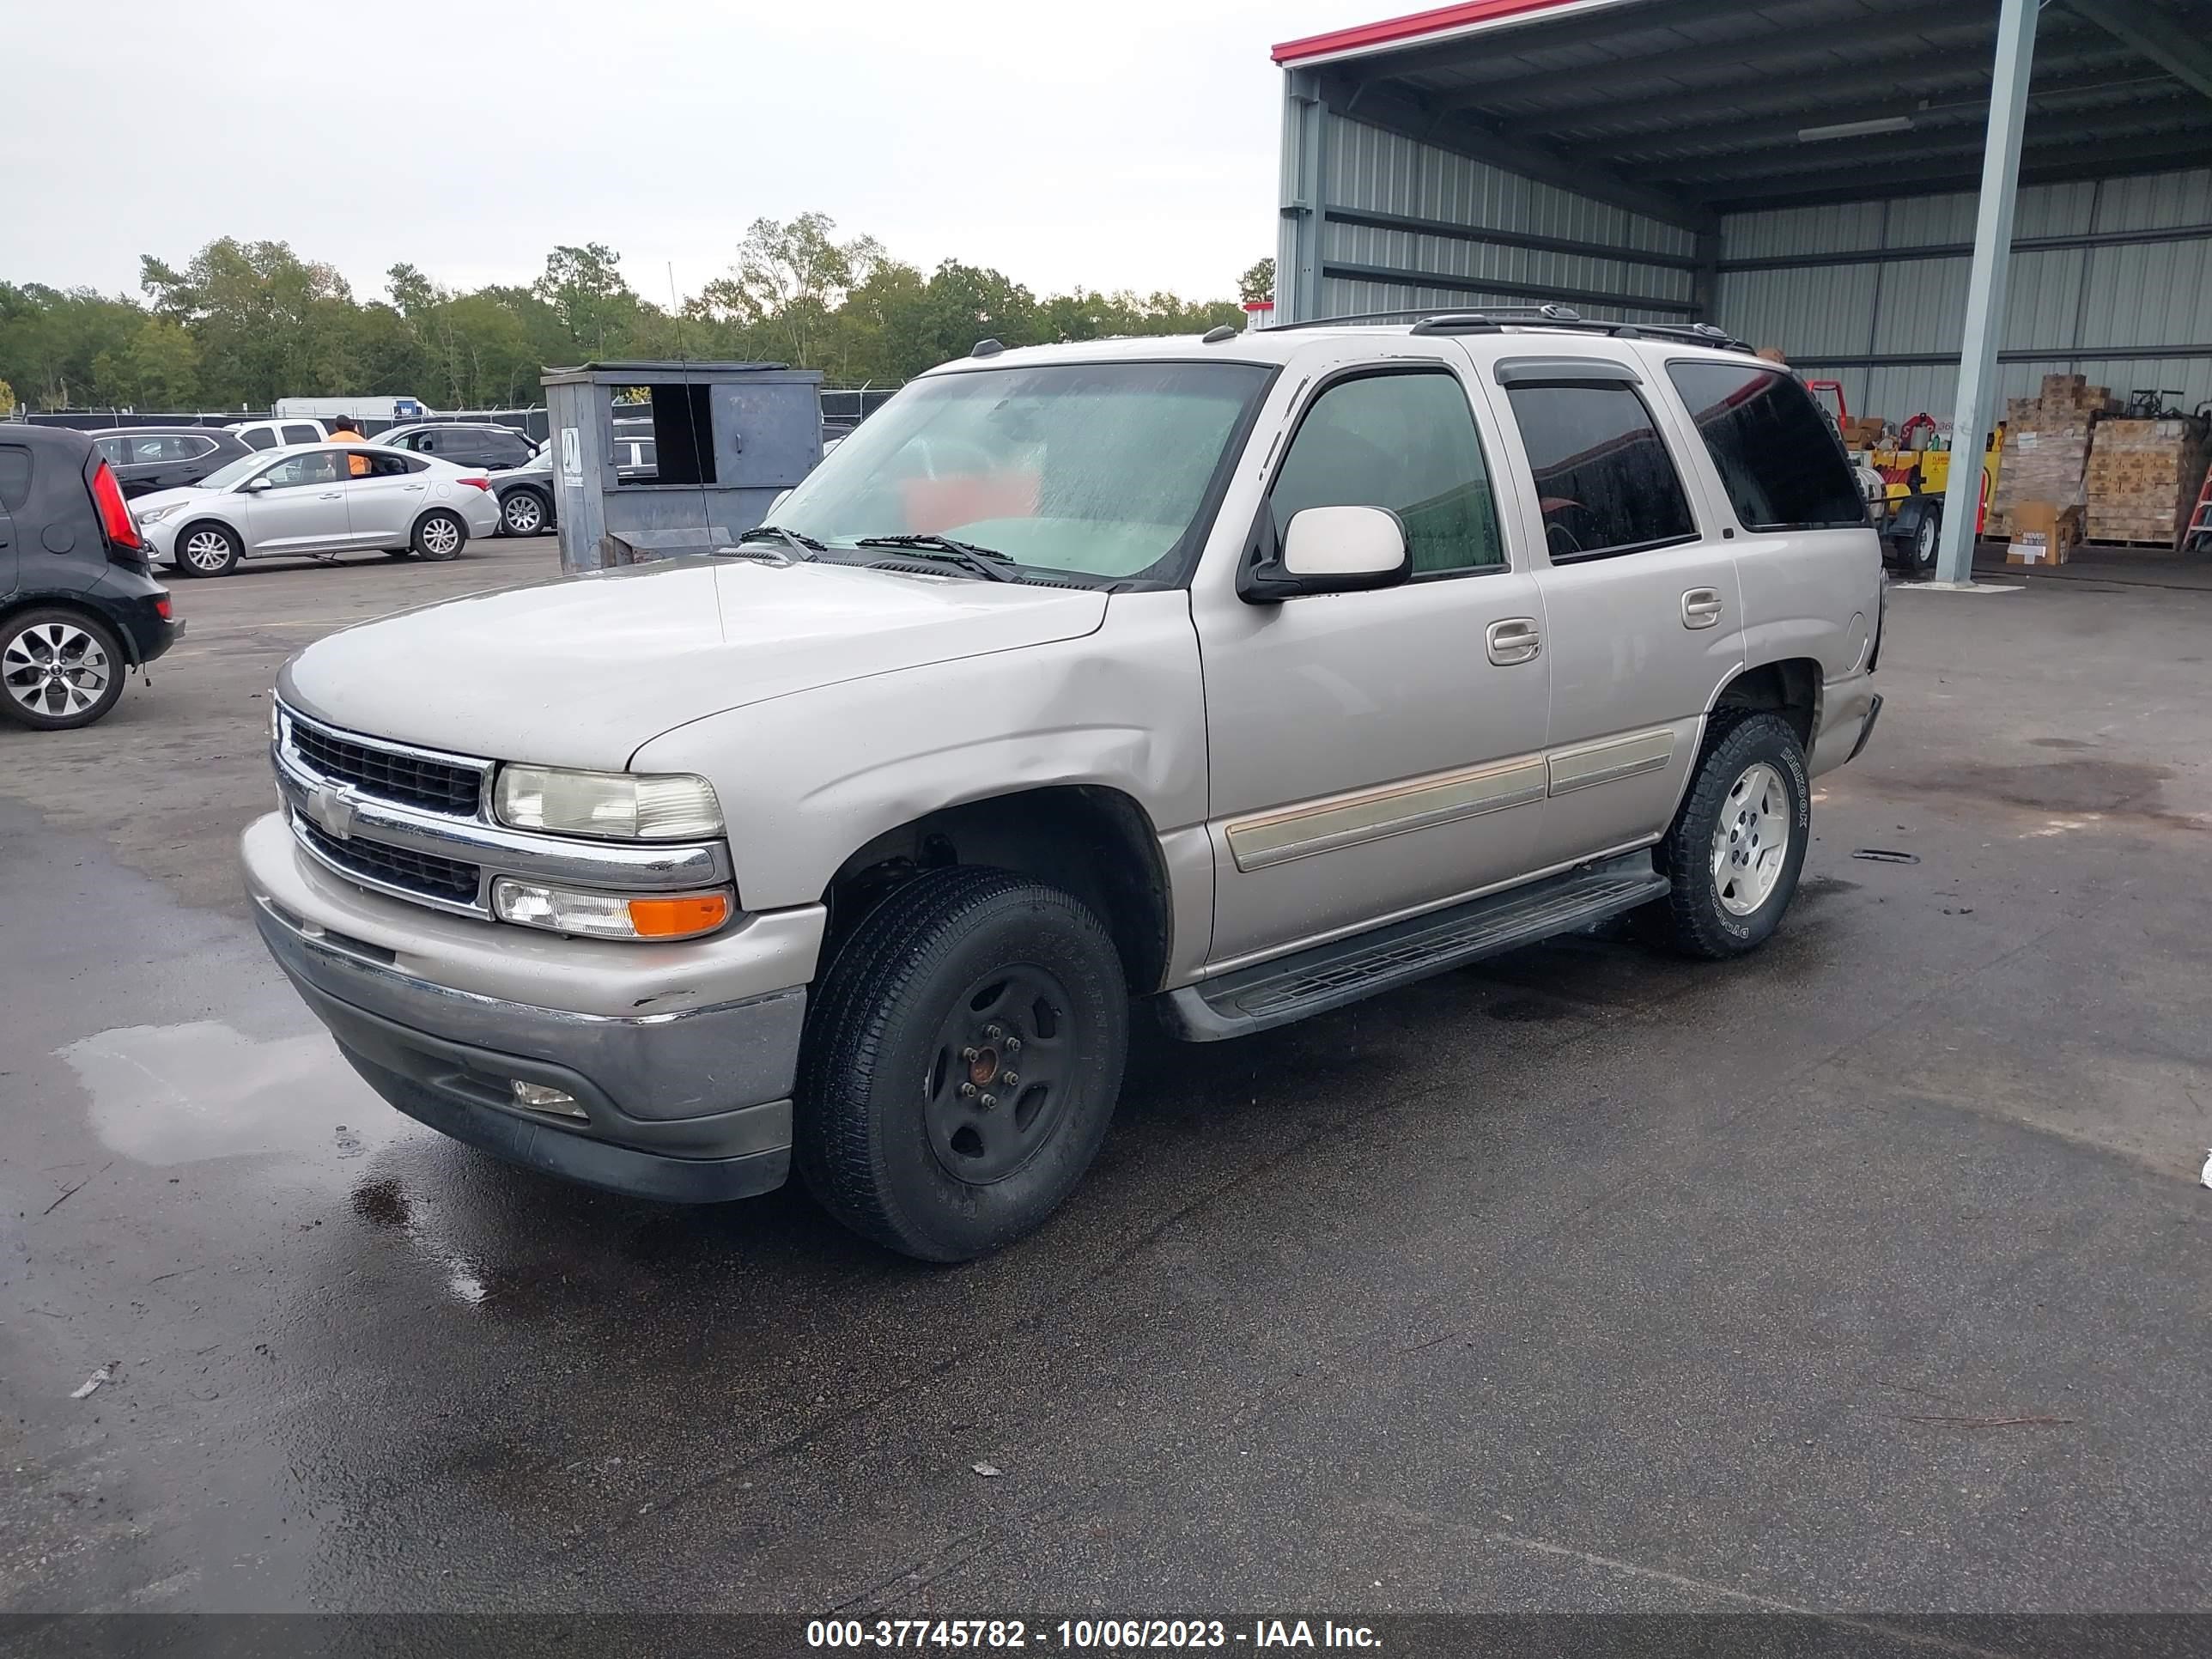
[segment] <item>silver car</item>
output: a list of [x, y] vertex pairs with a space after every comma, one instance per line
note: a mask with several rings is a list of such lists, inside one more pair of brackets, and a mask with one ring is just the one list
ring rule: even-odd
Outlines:
[[490, 536], [499, 526], [500, 509], [485, 474], [428, 457], [358, 444], [320, 444], [259, 452], [236, 459], [193, 486], [155, 492], [132, 504], [154, 559], [167, 561], [181, 575], [228, 575], [246, 559], [284, 556], [332, 557], [350, 551], [375, 551], [443, 562], [458, 556], [471, 536]]

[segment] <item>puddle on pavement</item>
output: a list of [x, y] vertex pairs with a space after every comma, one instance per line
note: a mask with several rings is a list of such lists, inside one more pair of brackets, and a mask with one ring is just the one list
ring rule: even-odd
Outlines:
[[56, 1051], [76, 1073], [89, 1099], [93, 1127], [107, 1149], [144, 1164], [167, 1166], [237, 1156], [283, 1152], [312, 1162], [354, 1158], [405, 1133], [404, 1121], [368, 1090], [324, 1034], [257, 1040], [217, 1021], [179, 1024], [117, 1028], [88, 1036]]

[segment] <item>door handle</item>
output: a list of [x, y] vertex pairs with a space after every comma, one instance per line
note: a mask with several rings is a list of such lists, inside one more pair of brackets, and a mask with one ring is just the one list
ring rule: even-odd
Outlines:
[[319, 494], [317, 499], [325, 500], [338, 500], [343, 499], [343, 491], [331, 491]]
[[1723, 610], [1723, 603], [1717, 590], [1705, 587], [1689, 590], [1682, 594], [1680, 603], [1683, 624], [1686, 629], [1699, 629], [1713, 626], [1720, 621]]
[[1528, 618], [1508, 618], [1492, 623], [1486, 631], [1488, 660], [1498, 666], [1515, 665], [1534, 660], [1540, 651], [1540, 635], [1534, 620]]
[[425, 488], [424, 484], [410, 483], [403, 486], [404, 489], [410, 493], [422, 493]]

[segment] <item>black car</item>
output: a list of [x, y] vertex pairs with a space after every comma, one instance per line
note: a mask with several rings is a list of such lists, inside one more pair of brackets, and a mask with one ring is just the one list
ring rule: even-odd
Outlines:
[[440, 422], [398, 427], [377, 435], [374, 443], [436, 457], [459, 466], [498, 471], [518, 468], [531, 459], [536, 447], [521, 431], [497, 423]]
[[90, 436], [100, 454], [108, 462], [125, 496], [134, 497], [161, 489], [192, 484], [228, 462], [252, 452], [233, 433], [222, 429], [144, 428], [104, 429]]
[[154, 579], [144, 544], [113, 470], [87, 434], [75, 430], [0, 422], [0, 716], [39, 730], [68, 729], [88, 725], [112, 711], [129, 672], [163, 654], [183, 631], [166, 589]]

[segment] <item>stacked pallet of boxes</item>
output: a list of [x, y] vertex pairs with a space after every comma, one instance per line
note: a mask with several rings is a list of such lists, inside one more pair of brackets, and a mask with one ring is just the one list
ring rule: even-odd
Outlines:
[[2060, 509], [2083, 504], [2093, 418], [2117, 411], [2119, 406], [2106, 387], [2089, 386], [2082, 374], [2045, 375], [2039, 398], [2008, 399], [2005, 439], [1997, 487], [1984, 532], [1996, 538], [2017, 534], [2013, 511], [2026, 503], [2045, 503]]
[[2188, 522], [2207, 470], [2208, 451], [2205, 423], [2191, 419], [2142, 420], [2107, 418], [2097, 423], [2086, 471], [2087, 534], [2091, 540], [2176, 546]]

